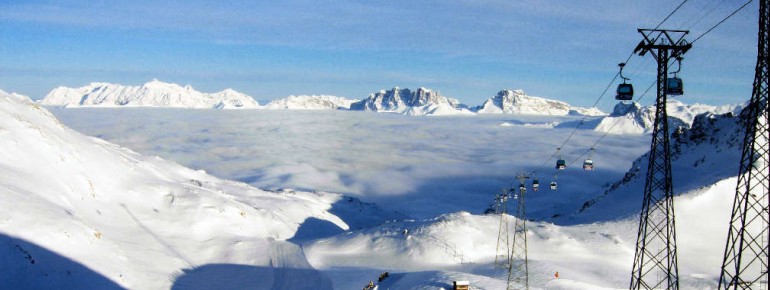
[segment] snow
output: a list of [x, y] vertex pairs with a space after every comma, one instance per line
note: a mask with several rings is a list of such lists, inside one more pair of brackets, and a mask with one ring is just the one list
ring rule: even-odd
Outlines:
[[[378, 284], [379, 289], [449, 289], [453, 281], [469, 281], [473, 289], [505, 289], [507, 270], [493, 267], [500, 216], [480, 214], [496, 192], [511, 185], [511, 176], [518, 170], [537, 171], [543, 183], [550, 179], [551, 164], [541, 163], [584, 116], [521, 116], [505, 114], [427, 118], [345, 111], [228, 111], [149, 109], [50, 109], [66, 124], [95, 137], [87, 137], [63, 125], [50, 112], [24, 97], [0, 92], [0, 233], [0, 251], [5, 258], [0, 288], [263, 289], [359, 289], [387, 270], [391, 275]], [[629, 284], [643, 184], [649, 135], [607, 136], [597, 148], [595, 171], [585, 172], [571, 164], [558, 175], [560, 190], [527, 193], [530, 289], [623, 289]], [[690, 129], [673, 130], [672, 141], [680, 280], [683, 289], [714, 289], [718, 276], [736, 180], [741, 131], [735, 116], [706, 113], [692, 117]], [[581, 126], [562, 152], [571, 161], [605, 134]], [[515, 217], [510, 216], [508, 227], [512, 234]], [[267, 190], [219, 177], [247, 182]], [[431, 96], [426, 89], [416, 96]]]
[[140, 86], [126, 86], [117, 84], [101, 83], [94, 83], [78, 88], [58, 87], [52, 90], [45, 98], [40, 101], [41, 105], [72, 107], [116, 107], [120, 106], [137, 107], [164, 107], [187, 108], [212, 108], [221, 109], [244, 108], [254, 108], [258, 106], [257, 102], [251, 97], [231, 89], [227, 89], [216, 93], [204, 93], [197, 91], [188, 85], [183, 87], [177, 84], [167, 83], [156, 80], [152, 80]]
[[[603, 118], [593, 127], [595, 131], [616, 134], [652, 134], [656, 108], [653, 106], [643, 106], [637, 102], [629, 103], [618, 102], [610, 115]], [[717, 114], [732, 113], [736, 114], [742, 109], [744, 105], [730, 105], [716, 106], [697, 104], [688, 105], [674, 99], [669, 99], [666, 104], [667, 114], [669, 118], [669, 127], [673, 129], [677, 126], [690, 126], [696, 116], [705, 113], [712, 113]]]
[[293, 95], [282, 99], [274, 100], [263, 107], [266, 109], [278, 109], [301, 110], [319, 110], [328, 109], [332, 110], [339, 109], [349, 109], [351, 104], [359, 101], [360, 100], [349, 99], [342, 97], [323, 95], [315, 95], [307, 96], [309, 95], [293, 96]]
[[[120, 287], [148, 289], [169, 288], [174, 281], [167, 278], [174, 273], [210, 264], [245, 264], [269, 269], [281, 261], [263, 254], [274, 251], [277, 242], [292, 238], [305, 221], [311, 219], [326, 221], [343, 231], [350, 228], [343, 220], [328, 211], [344, 197], [337, 194], [292, 191], [266, 192], [241, 183], [218, 179], [198, 170], [192, 170], [156, 157], [147, 157], [99, 139], [84, 136], [63, 126], [51, 114], [28, 99], [0, 92], [0, 145], [2, 157], [0, 161], [0, 229], [5, 240], [2, 249], [12, 270], [3, 272], [2, 284], [7, 285], [9, 276], [25, 282], [25, 288], [54, 288], [62, 281], [77, 288], [93, 286], [90, 281], [77, 281], [78, 276], [69, 277], [67, 273], [89, 270], [111, 282], [108, 288]], [[291, 263], [298, 264], [299, 257], [290, 257]], [[274, 274], [280, 283], [282, 275]]]
[[526, 95], [523, 90], [501, 90], [497, 95], [489, 99], [482, 105], [475, 109], [476, 112], [484, 114], [516, 114], [539, 115], [553, 115], [557, 116], [566, 115], [578, 115], [597, 116], [605, 114], [596, 108], [587, 108], [572, 107], [565, 102]]
[[467, 107], [461, 104], [455, 99], [445, 97], [429, 89], [421, 87], [414, 91], [409, 90], [408, 88], [402, 89], [396, 87], [388, 91], [382, 90], [358, 102], [351, 104], [350, 110], [358, 110], [397, 113], [414, 116], [437, 115], [472, 115], [473, 113], [468, 110]]

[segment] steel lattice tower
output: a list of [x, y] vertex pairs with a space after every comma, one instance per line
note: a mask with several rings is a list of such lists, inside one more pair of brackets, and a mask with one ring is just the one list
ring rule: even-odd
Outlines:
[[511, 251], [508, 277], [507, 290], [520, 289], [529, 289], [528, 278], [527, 238], [525, 196], [526, 191], [525, 182], [528, 176], [520, 173], [517, 177], [521, 182], [519, 188], [519, 194], [513, 196], [516, 203], [515, 223], [513, 241]]
[[510, 255], [510, 246], [508, 224], [508, 199], [512, 196], [513, 190], [502, 189], [496, 199], [496, 208], [495, 213], [500, 215], [498, 238], [496, 247], [495, 266], [498, 267], [509, 267]]
[[759, 7], [759, 25], [757, 62], [751, 100], [748, 107], [744, 112], [746, 129], [739, 172], [730, 225], [719, 282], [719, 289], [766, 289], [770, 275], [767, 270], [770, 263], [770, 253], [768, 248], [770, 211], [767, 207], [770, 203], [769, 187], [770, 183], [769, 157], [770, 151], [770, 113], [768, 109], [768, 88], [770, 87], [768, 39], [770, 11], [770, 0], [761, 0]]
[[657, 93], [655, 119], [643, 200], [631, 281], [629, 289], [679, 289], [673, 199], [673, 191], [671, 169], [671, 160], [666, 105], [667, 95], [666, 91], [668, 67], [669, 61], [686, 53], [693, 46], [683, 39], [689, 31], [675, 30], [638, 29], [644, 38], [634, 51], [642, 55], [650, 52], [656, 59], [658, 65], [657, 80]]

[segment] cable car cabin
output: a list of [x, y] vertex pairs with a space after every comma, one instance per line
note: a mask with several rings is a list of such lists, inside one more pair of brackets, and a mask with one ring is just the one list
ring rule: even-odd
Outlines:
[[594, 169], [593, 162], [591, 159], [586, 159], [583, 164], [583, 169], [587, 171], [592, 171]]
[[562, 159], [558, 159], [556, 165], [556, 169], [560, 170], [564, 170], [566, 167], [566, 161]]
[[556, 190], [557, 188], [557, 184], [554, 180], [554, 182], [551, 182], [550, 185], [550, 189], [552, 190]]
[[534, 191], [538, 191], [539, 189], [539, 181], [538, 179], [534, 179], [532, 185], [533, 192]]
[[677, 77], [672, 77], [674, 78], [667, 78], [666, 94], [670, 95], [682, 95], [683, 93], [683, 83], [681, 79]]
[[616, 100], [626, 101], [634, 99], [633, 98], [633, 88], [632, 84], [623, 83], [618, 85], [616, 93]]

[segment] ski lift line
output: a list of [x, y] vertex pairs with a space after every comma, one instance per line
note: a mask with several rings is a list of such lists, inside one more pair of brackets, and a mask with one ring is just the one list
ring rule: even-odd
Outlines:
[[[564, 148], [569, 141], [583, 124], [588, 116], [584, 116], [580, 123], [576, 126], [557, 150], [552, 153], [543, 163], [528, 174], [537, 175], [538, 169], [543, 168], [559, 154], [561, 148]], [[619, 122], [617, 118], [611, 127], [590, 147], [595, 149], [599, 143], [614, 129]], [[620, 72], [615, 74], [612, 80], [605, 89], [594, 104], [594, 106], [599, 102], [616, 81], [620, 75]], [[641, 101], [650, 90], [654, 87], [657, 80], [655, 80], [648, 87], [635, 101], [637, 103]], [[566, 164], [567, 168], [577, 162], [590, 151], [590, 148], [571, 162]], [[633, 52], [626, 58], [626, 64], [635, 54]], [[560, 170], [554, 170], [554, 175], [558, 175]], [[674, 62], [673, 58], [670, 62]]]
[[723, 23], [744, 8], [754, 0], [750, 0], [746, 2], [741, 6], [723, 19], [715, 25], [713, 26], [690, 43], [692, 44], [696, 42], [704, 36]]
[[[572, 131], [561, 145], [557, 151], [553, 152], [541, 165], [535, 168], [542, 168], [558, 154], [559, 149], [563, 148], [569, 141], [573, 137], [575, 133], [585, 122], [588, 116], [584, 116], [578, 124]], [[611, 81], [602, 93], [593, 104], [593, 108], [598, 104], [620, 75], [620, 72], [616, 73]], [[656, 29], [658, 28], [666, 21], [684, 5], [688, 0], [683, 0], [672, 12], [657, 25]], [[635, 54], [633, 50], [623, 63], [627, 65]], [[654, 84], [654, 82], [637, 100], [637, 102], [643, 98], [644, 96]], [[613, 127], [617, 124], [617, 119], [616, 121], [600, 140], [610, 132]], [[536, 169], [529, 173], [535, 175], [536, 175], [538, 169]], [[558, 171], [555, 173], [558, 174]], [[569, 164], [573, 164], [573, 162]]]
[[675, 13], [689, 0], [684, 0], [665, 18], [656, 26], [654, 30], [656, 30], [664, 23]]
[[[557, 150], [552, 153], [541, 165], [535, 168], [544, 168], [548, 162], [549, 162], [557, 155], [560, 148], [564, 147], [571, 138], [579, 128], [584, 123], [588, 116], [586, 114], [581, 120]], [[620, 72], [617, 72], [594, 103], [593, 106], [594, 107], [598, 104], [607, 92], [613, 85], [620, 75]], [[632, 51], [626, 59], [625, 63], [627, 64], [630, 60], [635, 54]], [[537, 169], [531, 172], [530, 174], [536, 175]]]
[[[589, 149], [587, 149], [573, 160], [567, 164], [567, 168], [568, 167], [575, 164], [581, 160], [585, 155], [590, 153], [592, 149], [596, 149], [600, 142], [608, 135], [609, 135], [619, 122], [619, 119], [616, 119], [607, 131], [595, 141]], [[639, 102], [644, 98], [655, 85], [657, 81], [653, 81], [643, 93], [634, 101]], [[559, 173], [557, 170], [553, 177], [557, 177]]]
[[[619, 119], [616, 119], [607, 131], [599, 138], [595, 141], [591, 147], [591, 149], [587, 149], [584, 153], [579, 156], [569, 164], [574, 164], [577, 162], [586, 154], [592, 149], [595, 149], [600, 142], [614, 129], [619, 122]], [[655, 85], [657, 81], [655, 81], [651, 83], [651, 84], [645, 91], [645, 92], [638, 97], [635, 101], [636, 102], [640, 102], [646, 95]]]

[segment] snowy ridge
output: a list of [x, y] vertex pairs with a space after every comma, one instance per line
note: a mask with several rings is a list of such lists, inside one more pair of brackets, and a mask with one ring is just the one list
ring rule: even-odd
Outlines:
[[359, 101], [360, 100], [349, 99], [342, 97], [323, 95], [307, 95], [293, 96], [294, 95], [281, 99], [273, 100], [263, 107], [266, 109], [278, 109], [301, 110], [321, 110], [350, 109], [351, 104]]
[[[740, 159], [742, 140], [744, 130], [740, 118], [730, 113], [715, 115], [711, 113], [705, 113], [695, 117], [691, 128], [680, 127], [672, 132], [672, 168], [675, 195], [677, 194], [713, 184], [716, 181], [736, 176]], [[645, 175], [649, 162], [649, 152], [635, 160], [629, 170], [621, 180], [607, 186], [606, 190], [595, 198], [584, 203], [578, 214], [570, 217], [573, 222], [596, 216], [614, 217], [627, 215], [633, 213], [633, 209], [641, 207], [641, 193], [644, 189]]]
[[[321, 222], [340, 231], [351, 227], [338, 216], [329, 212], [332, 204], [339, 203], [343, 208], [362, 205], [337, 194], [288, 191], [266, 192], [241, 183], [222, 180], [155, 157], [146, 157], [103, 140], [84, 136], [62, 125], [50, 113], [27, 98], [0, 92], [0, 154], [4, 155], [0, 162], [0, 251], [6, 258], [0, 280], [1, 288], [99, 288], [168, 289], [174, 281], [168, 279], [174, 273], [182, 273], [176, 280], [185, 281], [199, 268], [211, 263], [251, 265], [249, 277], [279, 284], [295, 278], [286, 273], [276, 276], [270, 266], [295, 261], [300, 267], [305, 256], [296, 254], [297, 248], [281, 240], [293, 238], [308, 220]], [[315, 275], [323, 282], [323, 276], [309, 268], [302, 273]], [[370, 219], [366, 225], [377, 222]]]
[[151, 107], [198, 108], [213, 108], [220, 109], [243, 108], [258, 108], [258, 103], [251, 97], [231, 89], [227, 89], [216, 93], [202, 93], [189, 86], [182, 86], [175, 84], [153, 80], [140, 86], [127, 86], [105, 83], [93, 83], [79, 88], [59, 87], [52, 90], [45, 98], [39, 102], [43, 105], [73, 107], [116, 107], [120, 106]]
[[[594, 128], [595, 131], [602, 132], [609, 132], [615, 134], [647, 134], [652, 133], [654, 122], [656, 108], [653, 106], [643, 106], [637, 102], [629, 103], [619, 102], [614, 108], [612, 113], [599, 121]], [[704, 113], [723, 114], [728, 112], [736, 114], [739, 110], [743, 108], [743, 105], [736, 105], [714, 106], [699, 104], [688, 105], [676, 100], [668, 100], [666, 105], [667, 113], [669, 120], [669, 126], [672, 130], [678, 126], [690, 127], [696, 116]]]
[[390, 112], [416, 116], [429, 115], [443, 115], [466, 114], [470, 113], [466, 108], [455, 99], [444, 97], [438, 93], [422, 87], [413, 92], [407, 88], [403, 89], [396, 87], [388, 91], [382, 90], [358, 102], [351, 104], [350, 110], [359, 110], [381, 112]]
[[474, 110], [479, 113], [492, 114], [518, 114], [541, 115], [580, 115], [597, 116], [606, 114], [595, 108], [585, 108], [573, 107], [564, 102], [526, 95], [523, 90], [501, 90], [497, 95], [484, 102], [485, 103]]

